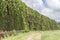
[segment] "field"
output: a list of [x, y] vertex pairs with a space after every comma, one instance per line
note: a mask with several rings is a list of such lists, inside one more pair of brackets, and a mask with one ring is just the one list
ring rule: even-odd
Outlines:
[[6, 40], [60, 40], [60, 30], [56, 30], [52, 31], [33, 31], [26, 33], [21, 33], [15, 36], [13, 36], [3, 39]]

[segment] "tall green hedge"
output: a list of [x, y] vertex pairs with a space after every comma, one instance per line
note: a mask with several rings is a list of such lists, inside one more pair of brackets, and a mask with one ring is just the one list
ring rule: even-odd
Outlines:
[[5, 30], [13, 30], [14, 29], [19, 30], [23, 30], [27, 31], [32, 30], [49, 30], [58, 29], [57, 22], [56, 24], [55, 20], [53, 20], [47, 17], [42, 15], [35, 10], [32, 9], [25, 5], [25, 3], [24, 3], [20, 0], [0, 0], [0, 29]]

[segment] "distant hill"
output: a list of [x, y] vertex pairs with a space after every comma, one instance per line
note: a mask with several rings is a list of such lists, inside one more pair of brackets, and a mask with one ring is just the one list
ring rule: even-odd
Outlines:
[[7, 30], [13, 30], [14, 29], [19, 30], [23, 30], [27, 31], [32, 30], [51, 30], [58, 29], [58, 27], [56, 21], [47, 17], [43, 15], [42, 15], [35, 10], [34, 10], [29, 7], [24, 4], [26, 3], [24, 3], [20, 0], [0, 0], [0, 29]]

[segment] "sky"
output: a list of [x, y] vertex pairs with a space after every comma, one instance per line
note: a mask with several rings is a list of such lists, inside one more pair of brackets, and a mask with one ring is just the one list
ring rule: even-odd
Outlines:
[[60, 0], [22, 0], [25, 4], [26, 2], [26, 5], [34, 9], [35, 10], [36, 10], [40, 13], [46, 16], [48, 16], [48, 17], [53, 19], [57, 21], [58, 22], [60, 22]]

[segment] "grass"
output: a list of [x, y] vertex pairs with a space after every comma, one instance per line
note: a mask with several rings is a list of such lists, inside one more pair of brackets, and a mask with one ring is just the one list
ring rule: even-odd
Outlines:
[[25, 39], [26, 36], [30, 34], [31, 33], [21, 33], [15, 36], [13, 36], [3, 39], [4, 40], [20, 40], [23, 39], [21, 40]]
[[60, 30], [56, 30], [54, 31], [46, 31], [42, 32], [44, 31], [40, 32], [42, 33], [42, 40], [60, 40]]
[[6, 40], [26, 40], [26, 37], [31, 34], [33, 33], [33, 34], [38, 32], [42, 34], [42, 36], [41, 40], [60, 40], [60, 30], [56, 30], [54, 31], [38, 31], [36, 32], [34, 31], [26, 33], [21, 33], [15, 36], [13, 36], [3, 39]]

